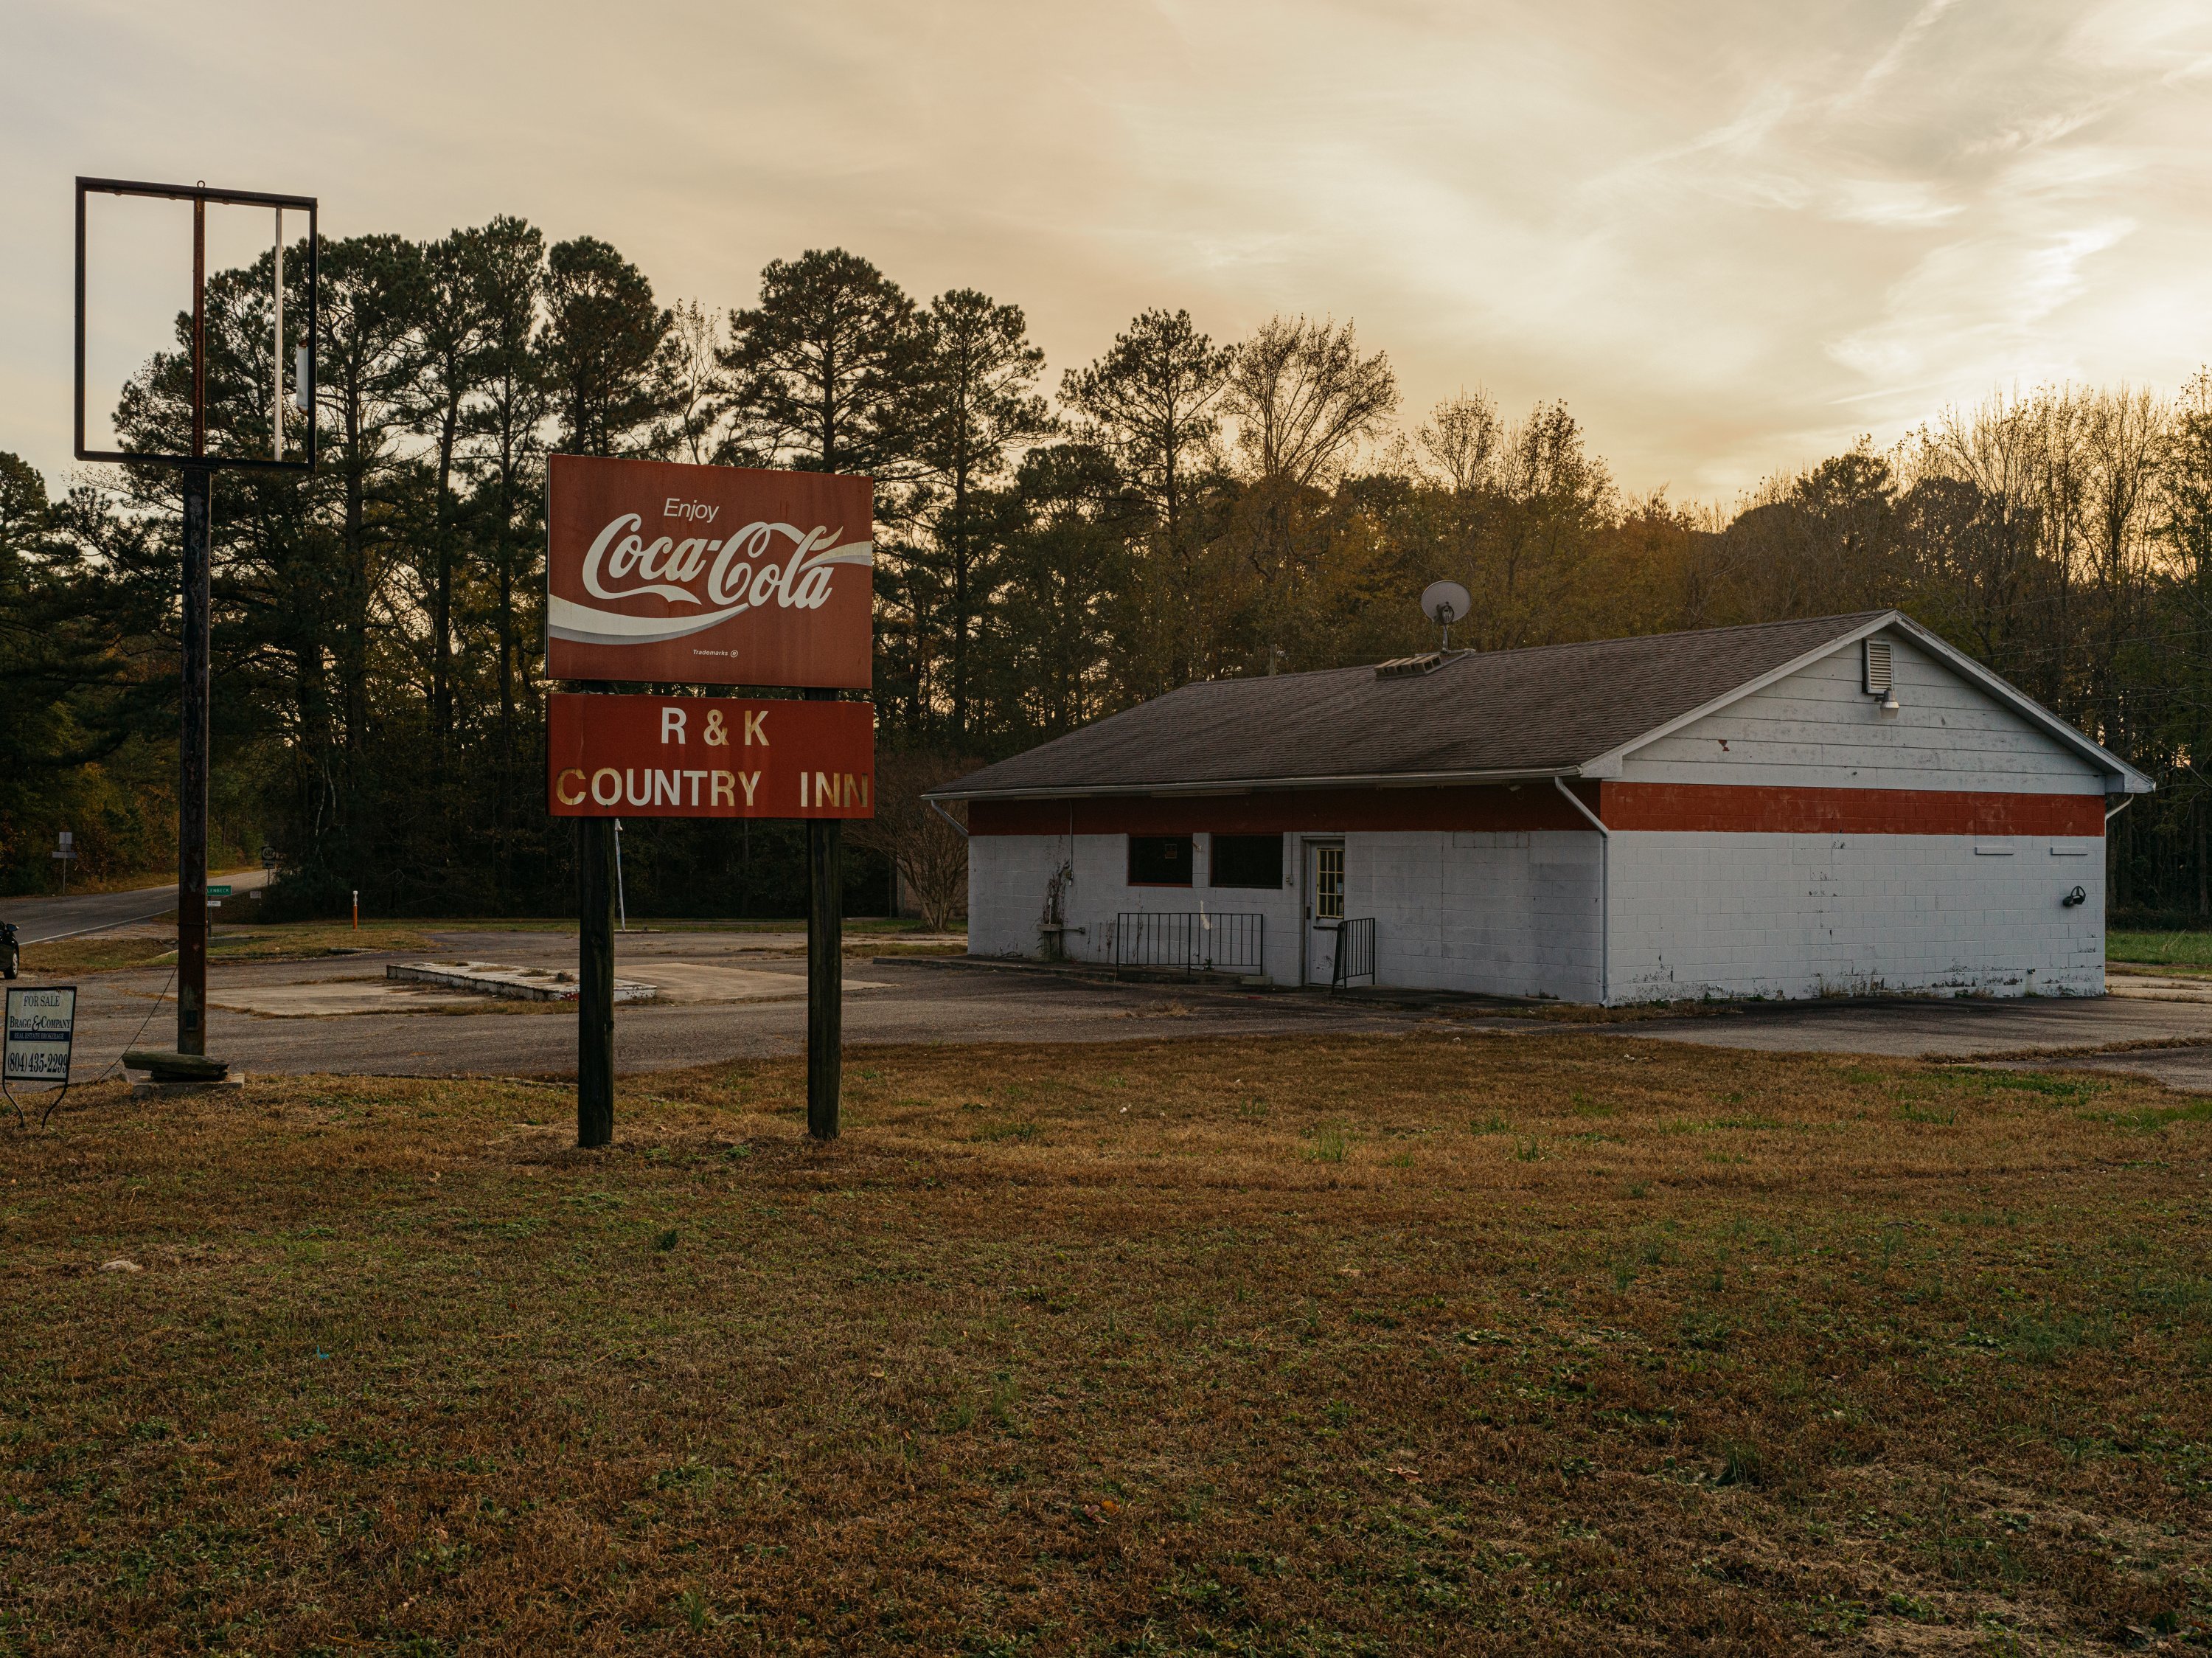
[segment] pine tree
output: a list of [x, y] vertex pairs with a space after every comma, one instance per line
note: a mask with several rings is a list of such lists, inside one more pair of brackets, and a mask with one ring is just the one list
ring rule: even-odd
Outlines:
[[548, 257], [545, 282], [546, 320], [537, 341], [563, 450], [589, 456], [650, 452], [663, 443], [672, 399], [663, 370], [662, 350], [673, 323], [672, 313], [656, 306], [650, 281], [611, 246], [586, 235], [553, 246]]
[[731, 376], [734, 428], [720, 457], [734, 463], [872, 476], [884, 483], [912, 477], [912, 405], [922, 355], [913, 302], [870, 263], [841, 249], [808, 252], [794, 261], [773, 260], [763, 271], [758, 304], [730, 315], [732, 342], [720, 359]]
[[921, 320], [922, 350], [914, 406], [913, 438], [916, 457], [929, 468], [933, 508], [928, 515], [933, 559], [947, 597], [951, 644], [950, 727], [952, 743], [963, 750], [969, 741], [973, 683], [972, 646], [993, 585], [984, 567], [990, 540], [978, 498], [986, 485], [1002, 476], [1016, 448], [1050, 433], [1054, 424], [1045, 402], [1032, 388], [1043, 361], [1042, 352], [1028, 342], [1024, 316], [1018, 306], [999, 304], [972, 289], [938, 296]]

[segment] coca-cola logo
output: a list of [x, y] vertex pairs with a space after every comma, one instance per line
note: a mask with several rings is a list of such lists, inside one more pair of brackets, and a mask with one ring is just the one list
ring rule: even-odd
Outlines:
[[[641, 514], [620, 513], [599, 531], [580, 564], [581, 584], [590, 598], [615, 605], [648, 597], [687, 608], [648, 616], [629, 608], [611, 609], [549, 594], [549, 629], [555, 637], [594, 643], [636, 643], [681, 637], [769, 605], [791, 609], [817, 610], [830, 600], [834, 573], [840, 566], [872, 564], [872, 540], [843, 541], [842, 529], [819, 524], [806, 529], [787, 522], [752, 521], [723, 537], [659, 534], [647, 539]], [[712, 520], [717, 509], [704, 508], [683, 515]]]
[[864, 688], [872, 680], [872, 486], [870, 479], [840, 474], [683, 464], [635, 458], [553, 455], [547, 463], [546, 667], [549, 677], [577, 680]]

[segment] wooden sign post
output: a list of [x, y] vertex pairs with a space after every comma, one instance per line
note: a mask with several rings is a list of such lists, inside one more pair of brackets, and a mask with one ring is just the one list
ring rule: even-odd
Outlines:
[[872, 482], [861, 478], [561, 455], [549, 460], [548, 675], [574, 681], [799, 688], [805, 699], [557, 693], [548, 701], [548, 803], [553, 815], [577, 818], [580, 923], [578, 1144], [602, 1146], [612, 1141], [614, 818], [799, 818], [808, 821], [808, 1129], [819, 1140], [839, 1132], [842, 1022], [842, 819], [873, 815], [873, 708], [836, 696], [872, 686]]
[[578, 1026], [578, 1143], [581, 1148], [611, 1145], [613, 1130], [613, 1033], [614, 925], [613, 832], [611, 818], [596, 816], [578, 821], [576, 841], [579, 908]]

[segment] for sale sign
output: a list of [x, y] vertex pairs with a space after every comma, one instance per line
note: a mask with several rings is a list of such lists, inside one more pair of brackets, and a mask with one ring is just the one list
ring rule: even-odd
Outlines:
[[864, 689], [872, 683], [872, 484], [867, 478], [554, 454], [549, 460], [547, 672], [553, 679]]
[[0, 1034], [0, 1074], [9, 1082], [65, 1084], [69, 1080], [73, 1039], [76, 987], [30, 987], [9, 986], [4, 997], [4, 1033]]
[[873, 816], [873, 708], [866, 703], [562, 693], [548, 699], [549, 808], [553, 815], [574, 817], [867, 818]]

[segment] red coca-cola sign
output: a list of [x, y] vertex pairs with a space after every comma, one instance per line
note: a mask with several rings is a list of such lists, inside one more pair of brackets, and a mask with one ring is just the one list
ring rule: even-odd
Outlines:
[[554, 679], [865, 689], [872, 683], [872, 483], [866, 478], [556, 454], [549, 458], [547, 673]]
[[548, 698], [548, 808], [555, 817], [866, 818], [873, 816], [873, 708], [861, 702], [560, 693]]

